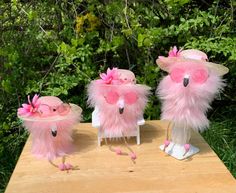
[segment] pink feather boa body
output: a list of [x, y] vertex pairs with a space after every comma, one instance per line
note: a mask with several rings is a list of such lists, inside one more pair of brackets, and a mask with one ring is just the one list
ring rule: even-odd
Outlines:
[[162, 101], [162, 112], [161, 119], [172, 121], [174, 124], [174, 131], [172, 131], [172, 140], [176, 143], [183, 144], [188, 142], [190, 138], [191, 133], [191, 129], [198, 131], [202, 131], [209, 126], [209, 122], [206, 116], [207, 110], [211, 108], [210, 104], [213, 100], [216, 94], [220, 92], [224, 86], [222, 78], [217, 75], [213, 72], [209, 71], [209, 76], [205, 83], [201, 84], [190, 82], [188, 86], [184, 87], [182, 82], [178, 83], [173, 82], [170, 76], [171, 75], [167, 75], [160, 83], [157, 89], [157, 94]]
[[[78, 122], [80, 121], [80, 114], [73, 116], [65, 120], [57, 121], [41, 121], [43, 122], [37, 121], [38, 122], [32, 121], [24, 121], [23, 123], [25, 127], [31, 133], [32, 141], [32, 152], [36, 157], [41, 158], [45, 158], [49, 160], [52, 160], [58, 157], [64, 156], [73, 152], [72, 135], [72, 126]], [[51, 127], [56, 125], [57, 129], [57, 136], [53, 137], [51, 133]]]
[[[92, 81], [88, 87], [88, 102], [91, 107], [95, 107], [99, 109], [99, 117], [102, 131], [105, 136], [109, 136], [110, 138], [122, 136], [129, 136], [129, 133], [132, 133], [137, 127], [137, 121], [142, 118], [144, 109], [147, 102], [150, 88], [144, 85], [136, 84], [122, 84], [114, 85], [100, 84], [96, 81]], [[137, 101], [133, 104], [124, 104], [124, 111], [121, 115], [119, 112], [119, 108], [117, 104], [109, 104], [105, 99], [108, 93], [113, 91], [118, 93], [119, 97], [123, 96], [129, 92], [135, 93], [137, 97]]]

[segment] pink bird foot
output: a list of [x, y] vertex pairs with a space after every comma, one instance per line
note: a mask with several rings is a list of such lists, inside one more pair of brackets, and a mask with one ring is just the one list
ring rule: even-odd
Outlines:
[[117, 155], [121, 155], [122, 153], [122, 152], [120, 148], [116, 148], [115, 151], [115, 152]]
[[170, 142], [170, 141], [166, 139], [164, 142], [164, 147], [163, 151], [165, 151], [165, 149], [169, 146]]
[[186, 152], [182, 155], [185, 156], [187, 154], [190, 149], [190, 144], [186, 144], [184, 145], [185, 151]]
[[62, 171], [66, 171], [73, 170], [73, 166], [71, 164], [67, 163], [62, 163], [58, 165], [58, 168]]
[[66, 170], [72, 170], [74, 167], [69, 163], [65, 163]]
[[133, 152], [131, 153], [130, 154], [130, 155], [131, 160], [135, 161], [133, 160], [137, 159], [137, 157], [135, 153]]
[[67, 168], [66, 167], [64, 163], [62, 163], [58, 165], [58, 168], [62, 171], [63, 171]]

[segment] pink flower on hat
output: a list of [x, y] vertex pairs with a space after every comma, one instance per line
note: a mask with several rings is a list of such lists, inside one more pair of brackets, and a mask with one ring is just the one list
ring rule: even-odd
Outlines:
[[180, 54], [182, 50], [178, 50], [176, 46], [174, 46], [172, 50], [170, 50], [168, 54], [169, 54], [168, 57], [180, 57]]
[[102, 83], [108, 84], [112, 84], [113, 82], [118, 80], [119, 76], [118, 78], [118, 68], [111, 68], [113, 69], [108, 68], [107, 71], [107, 73], [104, 73], [100, 74], [101, 80], [99, 80], [99, 82], [102, 81]]
[[39, 95], [35, 94], [31, 102], [30, 97], [29, 95], [28, 98], [28, 102], [29, 104], [24, 103], [21, 108], [18, 108], [18, 114], [21, 116], [30, 116], [37, 112], [38, 108], [40, 104], [39, 100], [38, 102]]

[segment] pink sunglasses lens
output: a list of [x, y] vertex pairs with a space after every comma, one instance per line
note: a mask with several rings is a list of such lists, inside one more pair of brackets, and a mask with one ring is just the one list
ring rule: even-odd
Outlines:
[[124, 99], [125, 97], [125, 102], [130, 105], [135, 103], [136, 102], [138, 98], [136, 93], [134, 92], [129, 92], [125, 94]]
[[170, 74], [171, 79], [175, 82], [180, 83], [178, 82], [182, 82], [184, 75], [184, 70], [182, 69], [176, 68], [172, 70]]
[[118, 101], [119, 97], [118, 93], [114, 91], [110, 91], [110, 93], [109, 91], [105, 97], [106, 102], [110, 104], [114, 104]]
[[69, 113], [70, 109], [70, 105], [65, 103], [61, 104], [60, 106], [58, 106], [57, 110], [58, 114], [63, 115], [65, 115]]
[[199, 69], [195, 71], [194, 71], [193, 75], [192, 79], [193, 77], [194, 82], [201, 84], [202, 84], [206, 81], [208, 77], [208, 73], [207, 70], [203, 69]]

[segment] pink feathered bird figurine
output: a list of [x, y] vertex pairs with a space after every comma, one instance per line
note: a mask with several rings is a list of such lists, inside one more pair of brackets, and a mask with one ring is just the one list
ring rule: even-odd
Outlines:
[[189, 144], [189, 142], [191, 135], [191, 130], [198, 131], [202, 131], [209, 127], [209, 122], [206, 116], [207, 111], [210, 107], [210, 104], [213, 100], [216, 94], [217, 94], [223, 89], [224, 85], [222, 77], [224, 74], [228, 73], [228, 68], [218, 64], [208, 62], [208, 56], [203, 52], [195, 49], [181, 50], [179, 52], [175, 46], [169, 53], [168, 57], [160, 56], [156, 61], [160, 68], [168, 73], [160, 83], [157, 89], [157, 94], [160, 98], [162, 102], [162, 112], [161, 119], [170, 121], [173, 124], [170, 142], [168, 138], [161, 147], [165, 152], [178, 159], [183, 159], [196, 153], [200, 150]]
[[[92, 81], [88, 87], [88, 102], [90, 106], [95, 108], [95, 112], [97, 112], [98, 126], [103, 139], [104, 137], [107, 144], [106, 138], [117, 138], [122, 137], [125, 141], [125, 143], [130, 151], [130, 156], [133, 161], [136, 159], [136, 155], [128, 145], [125, 139], [126, 136], [130, 136], [137, 131], [138, 121], [143, 119], [143, 114], [148, 98], [150, 88], [144, 85], [136, 84], [136, 80], [135, 76], [132, 71], [121, 69], [116, 68], [110, 69], [108, 67], [107, 73], [103, 73], [100, 75], [101, 79]], [[127, 153], [123, 153], [119, 148], [113, 149], [109, 146], [111, 150], [115, 152], [119, 155], [128, 155]]]
[[[72, 126], [73, 126], [80, 121], [82, 109], [78, 106], [74, 104], [63, 103], [58, 97], [50, 96], [39, 97], [39, 96], [35, 94], [31, 102], [29, 95], [28, 98], [28, 104], [23, 104], [21, 108], [18, 109], [18, 116], [23, 122], [24, 127], [30, 132], [32, 139], [32, 152], [36, 157], [40, 158], [44, 158], [48, 159], [51, 164], [57, 167], [61, 170], [65, 170], [76, 169], [70, 164], [65, 162], [65, 156], [73, 152], [72, 137]], [[58, 165], [54, 164], [53, 160], [58, 157], [62, 157], [62, 163]]]

